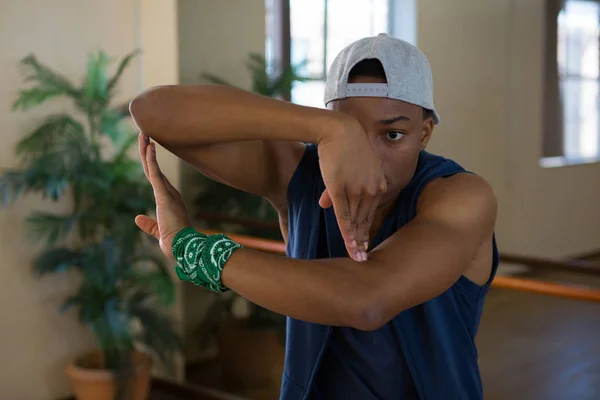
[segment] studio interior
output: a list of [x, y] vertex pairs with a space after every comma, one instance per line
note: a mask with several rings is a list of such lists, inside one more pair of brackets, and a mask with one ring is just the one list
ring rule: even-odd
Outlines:
[[[600, 400], [600, 3], [596, 0], [4, 0], [0, 1], [0, 200], [0, 326], [0, 400], [177, 400], [259, 400], [312, 398], [306, 386], [304, 397], [282, 390], [282, 376], [287, 376], [286, 343], [291, 338], [285, 316], [247, 300], [245, 291], [210, 292], [182, 279], [173, 259], [161, 254], [161, 243], [135, 226], [137, 214], [156, 215], [157, 188], [148, 182], [138, 148], [138, 127], [132, 117], [130, 101], [151, 88], [169, 86], [224, 85], [282, 102], [329, 112], [322, 98], [335, 56], [354, 41], [384, 33], [416, 47], [426, 56], [432, 71], [435, 108], [441, 117], [427, 145], [427, 152], [449, 158], [487, 181], [498, 199], [494, 235], [500, 258], [473, 338], [484, 399], [491, 400]], [[223, 233], [247, 250], [286, 260], [290, 250], [281, 230], [285, 222], [267, 198], [228, 186], [175, 155], [156, 140], [156, 161], [173, 191], [180, 193], [194, 228], [207, 234]], [[446, 400], [443, 390], [416, 386], [417, 397], [393, 397], [401, 399]], [[432, 370], [429, 385], [441, 380]], [[446, 353], [428, 361], [444, 363]], [[355, 399], [346, 395], [313, 398]], [[214, 109], [198, 107], [198, 115]]]

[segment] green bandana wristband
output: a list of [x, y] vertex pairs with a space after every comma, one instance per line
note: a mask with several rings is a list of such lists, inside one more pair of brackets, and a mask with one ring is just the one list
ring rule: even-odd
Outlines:
[[202, 264], [207, 267], [212, 275], [211, 278], [218, 283], [219, 288], [226, 289], [220, 284], [223, 267], [234, 251], [242, 247], [242, 246], [234, 242], [223, 234], [217, 234], [208, 237], [205, 243], [201, 256]]
[[180, 273], [184, 274], [187, 278], [188, 281], [193, 282], [197, 276], [197, 272], [193, 262], [186, 262], [186, 255], [188, 256], [188, 260], [197, 252], [201, 252], [205, 240], [207, 236], [197, 231], [192, 227], [186, 227], [179, 231], [174, 238], [172, 245], [172, 252], [179, 268], [178, 275], [181, 279]]
[[175, 268], [176, 273], [179, 279], [185, 281], [191, 282], [193, 283], [191, 279], [190, 279], [179, 265], [176, 265]]
[[214, 292], [224, 292], [228, 290], [221, 282], [221, 276], [223, 268], [225, 264], [234, 251], [243, 247], [222, 234], [218, 234], [210, 236], [203, 234], [190, 227], [187, 227], [178, 232], [173, 242], [172, 248], [173, 254], [177, 262], [176, 271], [179, 279], [190, 282], [203, 287]]

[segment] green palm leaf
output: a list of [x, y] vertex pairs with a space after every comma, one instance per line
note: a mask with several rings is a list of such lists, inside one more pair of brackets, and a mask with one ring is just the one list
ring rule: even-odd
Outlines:
[[68, 215], [64, 216], [41, 212], [36, 212], [26, 218], [27, 228], [26, 232], [29, 238], [33, 241], [43, 241], [47, 247], [53, 247], [59, 240], [63, 240], [70, 232], [77, 220], [77, 215]]
[[27, 188], [27, 183], [25, 173], [21, 171], [13, 170], [9, 170], [0, 175], [0, 200], [3, 207], [15, 201]]
[[131, 278], [136, 284], [146, 288], [150, 291], [157, 294], [158, 301], [163, 305], [170, 305], [174, 303], [175, 299], [175, 287], [171, 278], [167, 265], [162, 257], [150, 254], [145, 254], [134, 257], [131, 261], [133, 268]]
[[46, 101], [55, 97], [66, 95], [75, 98], [79, 96], [79, 92], [74, 87], [70, 81], [58, 73], [39, 63], [35, 56], [29, 55], [21, 60], [21, 65], [26, 72], [25, 80], [37, 84], [33, 88], [19, 90], [16, 101], [13, 103], [12, 110], [20, 109], [25, 110], [41, 104]]
[[250, 71], [252, 78], [252, 91], [266, 96], [273, 97], [272, 90], [270, 86], [270, 78], [267, 72], [267, 65], [264, 56], [257, 53], [251, 53], [246, 64], [247, 69]]
[[40, 191], [44, 198], [49, 198], [55, 201], [63, 196], [68, 186], [68, 179], [59, 173], [52, 174], [51, 168], [56, 168], [58, 164], [45, 163], [38, 160], [30, 169], [21, 171], [17, 170], [9, 170], [0, 176], [0, 200], [2, 205], [5, 206], [17, 200], [19, 196], [27, 192]]
[[80, 252], [78, 251], [67, 248], [54, 248], [43, 251], [35, 260], [33, 266], [35, 272], [40, 275], [51, 273], [65, 272], [67, 270], [71, 267], [77, 266], [82, 261]]
[[27, 161], [38, 157], [44, 154], [59, 151], [65, 152], [64, 155], [79, 159], [84, 157], [84, 152], [89, 151], [89, 141], [85, 134], [82, 124], [77, 121], [67, 114], [59, 114], [47, 117], [45, 121], [31, 133], [19, 141], [16, 147], [16, 154]]
[[88, 56], [87, 75], [83, 85], [84, 103], [87, 107], [85, 109], [89, 111], [91, 106], [107, 104], [108, 96], [108, 86], [107, 68], [110, 61], [107, 55], [103, 51], [99, 51], [95, 54]]
[[128, 156], [128, 152], [133, 146], [137, 144], [137, 135], [130, 131], [122, 132], [121, 138], [115, 141], [115, 148], [116, 152], [114, 160], [115, 164], [135, 162], [137, 172], [138, 171], [143, 171], [141, 164], [138, 160], [131, 160]]
[[102, 133], [109, 137], [115, 148], [115, 162], [124, 160], [125, 153], [130, 149], [133, 144], [137, 143], [137, 134], [133, 131], [128, 123], [124, 119], [121, 113], [116, 109], [108, 109], [103, 112], [100, 117], [99, 128]]
[[116, 86], [122, 74], [125, 70], [134, 57], [136, 57], [140, 52], [139, 50], [135, 50], [126, 56], [122, 59], [116, 72], [109, 80], [107, 86], [107, 91], [112, 92]]
[[140, 301], [140, 296], [135, 294], [127, 304], [127, 309], [130, 314], [138, 320], [142, 328], [136, 338], [142, 344], [148, 348], [153, 349], [159, 359], [167, 369], [172, 373], [175, 369], [174, 361], [172, 355], [182, 348], [182, 343], [179, 337], [173, 328], [173, 322], [168, 316], [161, 312], [146, 301], [147, 296]]
[[59, 311], [62, 313], [68, 311], [72, 308], [80, 305], [80, 300], [78, 295], [73, 295], [75, 296], [70, 296], [62, 305]]
[[[80, 306], [79, 313], [79, 318], [82, 323], [92, 325], [96, 321], [100, 320], [104, 313], [104, 305], [111, 297], [102, 286], [96, 284], [90, 280], [86, 280], [77, 293], [75, 297], [78, 305]], [[97, 340], [102, 341], [102, 338], [97, 338]], [[93, 332], [97, 335], [98, 335], [98, 332]]]
[[202, 79], [210, 83], [221, 85], [229, 86], [233, 86], [232, 84], [216, 75], [209, 73], [202, 73], [201, 76]]
[[[50, 117], [32, 133], [20, 140], [16, 147], [16, 152], [24, 165], [29, 164], [28, 169], [20, 173], [19, 184], [26, 186], [28, 190], [41, 190], [44, 197], [54, 200], [61, 198], [70, 182], [77, 178], [75, 174], [81, 171], [89, 156], [90, 145], [81, 124], [67, 115], [56, 115]], [[12, 181], [14, 184], [17, 176], [13, 173]]]
[[304, 82], [308, 80], [308, 79], [298, 74], [297, 70], [298, 71], [302, 70], [305, 66], [307, 64], [307, 59], [297, 65], [291, 67], [284, 70], [273, 79], [272, 84], [272, 92], [277, 96], [281, 96], [285, 93], [291, 91], [292, 87], [295, 82]]
[[60, 199], [64, 194], [69, 184], [67, 175], [65, 176], [68, 172], [65, 163], [65, 158], [61, 159], [58, 152], [33, 161], [29, 170], [24, 171], [24, 174], [27, 187], [27, 191], [41, 191], [43, 198], [49, 198], [54, 201]]
[[114, 144], [118, 140], [121, 135], [121, 129], [120, 124], [122, 117], [114, 110], [110, 109], [106, 109], [100, 114], [99, 127], [99, 131], [103, 134], [107, 135], [111, 140]]

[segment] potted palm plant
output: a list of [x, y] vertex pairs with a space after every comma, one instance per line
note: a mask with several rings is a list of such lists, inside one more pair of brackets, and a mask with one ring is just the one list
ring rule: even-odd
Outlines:
[[16, 153], [20, 160], [20, 167], [6, 171], [0, 177], [0, 199], [5, 207], [26, 192], [36, 192], [53, 201], [68, 199], [72, 205], [70, 212], [62, 214], [40, 210], [32, 212], [25, 221], [29, 238], [41, 244], [43, 249], [33, 263], [34, 272], [38, 275], [76, 270], [81, 279], [77, 290], [65, 300], [60, 310], [78, 309], [79, 322], [91, 328], [99, 349], [75, 359], [67, 368], [77, 398], [107, 400], [115, 398], [140, 400], [147, 397], [152, 360], [156, 360], [169, 369], [174, 368], [174, 356], [182, 344], [169, 316], [167, 306], [175, 300], [174, 286], [164, 260], [156, 250], [157, 246], [142, 234], [134, 223], [135, 215], [146, 213], [155, 206], [152, 188], [145, 178], [139, 161], [130, 156], [129, 151], [136, 142], [136, 135], [127, 120], [127, 107], [117, 107], [111, 104], [120, 78], [137, 52], [129, 54], [121, 60], [114, 74], [109, 76], [110, 59], [103, 51], [88, 56], [86, 73], [82, 84], [78, 85], [39, 62], [32, 54], [20, 61], [30, 86], [19, 91], [12, 109], [26, 110], [57, 98], [66, 98], [73, 102], [75, 112], [49, 115], [16, 145]]
[[[236, 317], [233, 312], [233, 304], [240, 299], [236, 294], [224, 294], [217, 297], [199, 328], [198, 339], [205, 342], [208, 337], [215, 337], [219, 351], [219, 359], [228, 387], [234, 387], [247, 394], [266, 386], [273, 385], [278, 389], [283, 365], [284, 351], [282, 344], [285, 338], [285, 317], [274, 313], [249, 302], [247, 316], [242, 318]], [[198, 183], [199, 192], [195, 199], [195, 204], [198, 211], [195, 216], [201, 226], [214, 230], [233, 232], [269, 239], [281, 240], [281, 236], [277, 213], [268, 201], [261, 197], [238, 190], [209, 179], [199, 174]], [[277, 69], [268, 63], [262, 54], [250, 53], [245, 64], [252, 78], [252, 92], [270, 97], [282, 99], [289, 93], [294, 82], [307, 80], [298, 73], [306, 62], [284, 69]], [[203, 73], [200, 78], [207, 82], [232, 86], [229, 82], [211, 73]]]

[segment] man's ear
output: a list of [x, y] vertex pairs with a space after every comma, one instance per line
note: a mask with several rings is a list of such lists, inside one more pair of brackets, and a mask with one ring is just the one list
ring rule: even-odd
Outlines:
[[422, 123], [421, 144], [421, 150], [424, 150], [427, 146], [432, 134], [434, 125], [433, 120], [430, 116], [429, 118], [424, 119]]

